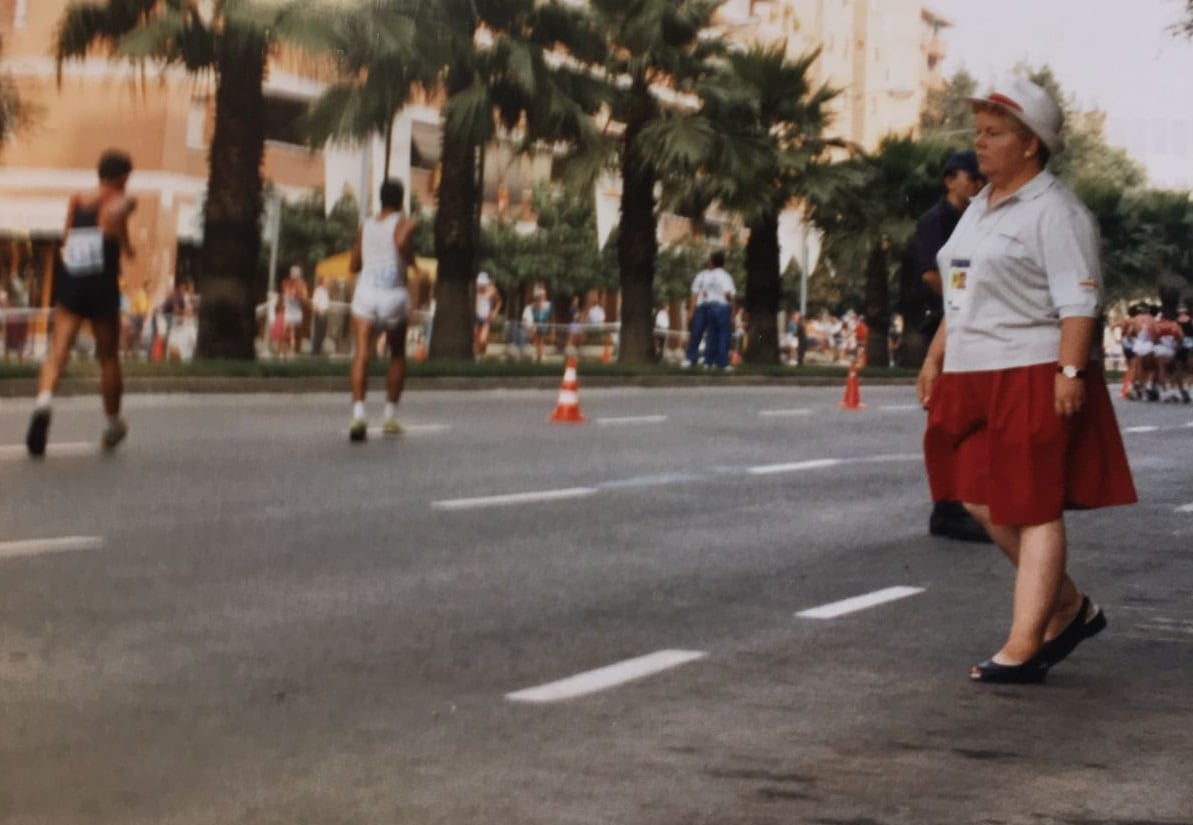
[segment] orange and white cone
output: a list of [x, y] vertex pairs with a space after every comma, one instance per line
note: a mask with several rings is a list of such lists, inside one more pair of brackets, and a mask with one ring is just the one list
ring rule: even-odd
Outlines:
[[839, 404], [839, 408], [854, 410], [862, 409], [866, 406], [861, 403], [860, 394], [860, 382], [856, 363], [851, 363], [849, 372], [846, 383], [843, 401]]
[[577, 363], [575, 357], [568, 357], [555, 410], [549, 420], [553, 423], [578, 424], [585, 423], [585, 419], [580, 410], [578, 394]]
[[415, 362], [420, 364], [425, 361], [427, 354], [426, 347], [424, 339], [420, 336], [417, 341], [414, 353], [414, 358]]
[[603, 349], [601, 359], [602, 365], [609, 365], [612, 360], [612, 351], [610, 343], [606, 342]]

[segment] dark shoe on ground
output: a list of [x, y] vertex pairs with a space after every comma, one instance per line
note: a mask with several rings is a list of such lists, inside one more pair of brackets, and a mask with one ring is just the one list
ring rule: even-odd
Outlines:
[[929, 525], [929, 533], [961, 541], [980, 543], [992, 543], [992, 540], [978, 521], [958, 502], [938, 502], [934, 506]]
[[27, 433], [26, 444], [30, 456], [37, 457], [42, 457], [45, 452], [51, 418], [51, 410], [47, 408], [35, 409], [32, 415]]
[[1038, 684], [1045, 680], [1049, 667], [1042, 650], [1026, 662], [1018, 665], [1004, 665], [996, 663], [992, 659], [983, 662], [973, 668], [970, 675], [971, 680], [978, 682], [1004, 684]]
[[1045, 643], [1041, 651], [1049, 667], [1053, 666], [1064, 660], [1081, 642], [1097, 634], [1106, 628], [1107, 622], [1104, 612], [1087, 597], [1083, 597], [1081, 609], [1067, 627], [1055, 638]]

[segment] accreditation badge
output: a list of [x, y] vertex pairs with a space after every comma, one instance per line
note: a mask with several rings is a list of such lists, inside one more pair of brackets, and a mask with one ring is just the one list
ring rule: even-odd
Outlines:
[[950, 313], [962, 312], [967, 308], [969, 297], [968, 280], [971, 263], [969, 259], [954, 258], [950, 260], [948, 271], [948, 281], [946, 291], [946, 304]]

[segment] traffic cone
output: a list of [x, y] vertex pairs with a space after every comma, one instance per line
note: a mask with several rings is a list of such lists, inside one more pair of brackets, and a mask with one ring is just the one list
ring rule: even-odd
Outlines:
[[424, 339], [420, 336], [417, 340], [417, 342], [414, 354], [414, 358], [415, 362], [420, 364], [425, 361], [427, 353]]
[[734, 349], [731, 353], [729, 361], [731, 366], [735, 368], [740, 366], [742, 362], [742, 358], [741, 354], [738, 350]]
[[612, 360], [612, 352], [611, 343], [606, 342], [603, 349], [601, 360], [602, 365], [609, 365]]
[[856, 363], [851, 363], [849, 372], [846, 383], [843, 401], [839, 404], [839, 408], [853, 410], [862, 409], [866, 406], [860, 402], [860, 383]]
[[555, 410], [549, 420], [553, 423], [576, 424], [585, 423], [585, 419], [580, 410], [578, 395], [578, 384], [575, 357], [568, 357]]

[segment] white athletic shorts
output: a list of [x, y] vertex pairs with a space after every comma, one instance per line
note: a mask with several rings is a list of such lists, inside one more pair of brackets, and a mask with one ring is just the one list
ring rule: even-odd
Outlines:
[[1154, 345], [1154, 354], [1156, 358], [1170, 360], [1174, 358], [1176, 350], [1175, 346], [1170, 346], [1163, 342], [1159, 342]]
[[377, 328], [394, 329], [407, 320], [409, 315], [409, 297], [407, 289], [402, 287], [392, 288], [381, 288], [365, 284], [358, 284], [355, 290], [351, 306], [352, 315], [368, 321]]
[[1134, 354], [1138, 357], [1146, 357], [1152, 355], [1154, 350], [1154, 343], [1151, 341], [1140, 341], [1138, 340], [1134, 343], [1133, 348]]

